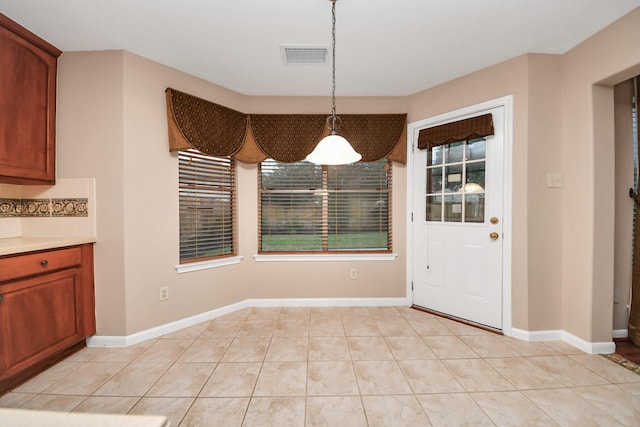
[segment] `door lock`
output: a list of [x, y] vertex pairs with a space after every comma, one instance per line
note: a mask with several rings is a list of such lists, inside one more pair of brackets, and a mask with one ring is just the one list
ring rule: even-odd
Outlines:
[[493, 232], [489, 235], [492, 241], [493, 240], [497, 240], [499, 238], [499, 234], [497, 232]]

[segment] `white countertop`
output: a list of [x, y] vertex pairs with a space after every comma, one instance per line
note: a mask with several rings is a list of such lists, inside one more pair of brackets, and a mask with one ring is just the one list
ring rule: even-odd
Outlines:
[[28, 252], [32, 251], [43, 250], [96, 242], [96, 237], [47, 237], [43, 238], [39, 237], [16, 237], [14, 238], [0, 238], [0, 256]]

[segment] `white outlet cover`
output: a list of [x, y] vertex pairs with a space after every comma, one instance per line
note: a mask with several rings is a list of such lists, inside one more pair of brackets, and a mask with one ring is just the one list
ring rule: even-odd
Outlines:
[[562, 177], [561, 173], [548, 173], [547, 176], [547, 187], [550, 188], [558, 188], [562, 187]]

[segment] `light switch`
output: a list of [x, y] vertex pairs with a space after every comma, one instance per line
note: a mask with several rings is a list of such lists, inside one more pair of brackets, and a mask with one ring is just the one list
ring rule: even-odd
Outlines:
[[562, 187], [562, 177], [561, 173], [548, 173], [547, 176], [547, 187], [550, 188], [558, 188]]

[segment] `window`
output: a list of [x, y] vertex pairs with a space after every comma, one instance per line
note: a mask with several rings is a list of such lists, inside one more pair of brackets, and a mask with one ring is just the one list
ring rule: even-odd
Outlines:
[[428, 149], [427, 165], [426, 200], [426, 215], [427, 221], [447, 222], [484, 223], [486, 143], [484, 138], [455, 142], [450, 144], [435, 146]]
[[235, 161], [227, 157], [212, 157], [195, 150], [179, 151], [179, 206], [180, 228], [180, 264], [236, 255], [235, 217], [236, 213], [236, 174]]
[[295, 163], [280, 163], [270, 159], [261, 163], [259, 173], [259, 252], [292, 252], [323, 253], [340, 251], [349, 252], [389, 252], [391, 248], [391, 187], [392, 169], [390, 160], [385, 159], [374, 162], [361, 162], [347, 165], [331, 166], [319, 166], [306, 161]]

